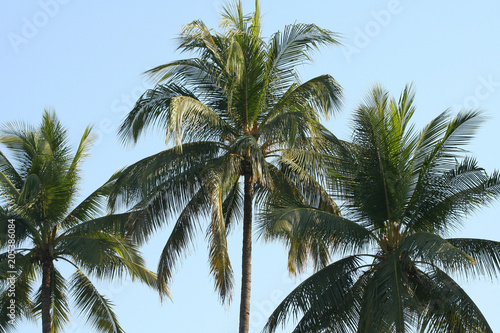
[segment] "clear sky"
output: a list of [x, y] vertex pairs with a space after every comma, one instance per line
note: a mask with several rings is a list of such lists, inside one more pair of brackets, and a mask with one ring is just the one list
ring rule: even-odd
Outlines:
[[[183, 25], [200, 18], [210, 27], [218, 28], [221, 2], [209, 0], [162, 1], [158, 0], [134, 1], [25, 0], [0, 2], [0, 123], [19, 119], [38, 124], [44, 108], [54, 108], [75, 142], [87, 124], [94, 124], [98, 140], [88, 159], [83, 165], [82, 197], [101, 185], [116, 170], [165, 148], [163, 138], [157, 133], [151, 133], [136, 146], [125, 148], [116, 137], [116, 129], [137, 98], [150, 86], [140, 74], [157, 65], [188, 56], [177, 52], [175, 39]], [[488, 172], [500, 167], [498, 148], [500, 140], [500, 2], [492, 0], [478, 1], [409, 1], [261, 0], [265, 37], [293, 22], [313, 23], [343, 35], [344, 48], [323, 49], [314, 62], [300, 71], [303, 81], [321, 74], [332, 74], [345, 90], [345, 104], [338, 116], [327, 123], [330, 130], [342, 138], [348, 138], [350, 114], [373, 84], [380, 83], [397, 96], [406, 83], [413, 83], [417, 93], [415, 119], [419, 128], [448, 107], [456, 114], [462, 107], [484, 109], [489, 116], [470, 149]], [[167, 300], [161, 305], [157, 293], [130, 281], [99, 284], [100, 290], [114, 302], [119, 321], [127, 332], [236, 332], [239, 306], [241, 231], [237, 229], [229, 244], [236, 280], [233, 303], [226, 307], [219, 305], [209, 273], [204, 233], [199, 234], [196, 247], [178, 270], [171, 287], [173, 302]], [[286, 271], [286, 250], [282, 245], [257, 242], [254, 248], [251, 332], [260, 332], [267, 317], [283, 297], [303, 278], [290, 278]], [[500, 282], [484, 279], [459, 282], [479, 306], [495, 331], [500, 332], [499, 302]], [[467, 218], [463, 230], [453, 235], [500, 240], [499, 203]], [[154, 270], [161, 250], [170, 230], [168, 226], [143, 248], [148, 266]], [[65, 332], [75, 333], [92, 331], [74, 311], [75, 316]], [[29, 333], [41, 331], [41, 324], [18, 324], [18, 332]], [[244, 0], [246, 13], [253, 11], [254, 1]]]

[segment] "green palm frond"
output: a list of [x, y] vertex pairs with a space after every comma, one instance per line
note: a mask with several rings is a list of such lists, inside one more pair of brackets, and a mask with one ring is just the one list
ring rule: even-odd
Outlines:
[[276, 103], [268, 113], [263, 123], [267, 123], [278, 115], [290, 110], [306, 110], [311, 116], [315, 116], [315, 111], [320, 111], [322, 115], [328, 116], [341, 107], [342, 103], [342, 89], [335, 79], [329, 75], [322, 75], [309, 80], [304, 83], [291, 85], [280, 100]]
[[294, 69], [298, 66], [311, 61], [311, 51], [321, 46], [325, 45], [340, 44], [338, 41], [339, 35], [332, 32], [321, 28], [313, 24], [303, 24], [298, 23], [286, 26], [283, 32], [278, 32], [272, 35], [269, 44], [269, 55], [267, 67], [271, 69], [271, 74], [276, 81], [282, 83], [284, 87], [295, 81]]
[[223, 210], [223, 189], [220, 183], [222, 184], [221, 173], [213, 172], [210, 181], [212, 185], [211, 196], [212, 213], [211, 222], [207, 230], [207, 236], [209, 244], [209, 259], [210, 271], [215, 280], [215, 288], [221, 298], [222, 303], [231, 302], [232, 297], [231, 293], [234, 282], [233, 272], [228, 253], [226, 225]]
[[2, 194], [3, 200], [8, 200], [12, 202], [16, 202], [19, 198], [20, 193], [19, 189], [21, 188], [23, 183], [22, 179], [17, 172], [10, 162], [0, 150], [0, 190]]
[[233, 185], [228, 192], [224, 200], [223, 204], [222, 211], [224, 215], [225, 227], [228, 234], [233, 228], [234, 224], [242, 219], [243, 201], [243, 195], [242, 191], [241, 186], [238, 180], [239, 177], [234, 177]]
[[465, 158], [460, 164], [456, 164], [453, 168], [440, 176], [436, 175], [425, 182], [425, 188], [416, 189], [413, 199], [415, 203], [414, 206], [409, 206], [408, 210], [412, 217], [409, 227], [418, 230], [426, 230], [440, 232], [451, 229], [459, 224], [462, 219], [463, 215], [474, 211], [492, 202], [500, 192], [500, 178], [498, 173], [494, 173], [489, 177], [483, 169], [477, 166], [477, 162], [473, 159], [469, 158]]
[[92, 135], [92, 127], [87, 127], [84, 131], [70, 165], [68, 170], [67, 177], [71, 178], [78, 177], [78, 166], [84, 159], [87, 155], [93, 143], [94, 139]]
[[101, 332], [118, 333], [123, 333], [124, 331], [119, 324], [115, 314], [112, 310], [112, 303], [101, 294], [97, 290], [90, 280], [88, 278], [81, 270], [77, 270], [73, 275], [71, 279], [71, 291], [74, 297], [77, 306], [81, 309], [81, 313], [91, 325], [94, 328]]
[[[68, 258], [79, 266], [84, 268], [91, 274], [101, 279], [106, 278], [112, 279], [121, 277], [125, 274], [129, 274], [133, 280], [138, 279], [142, 282], [151, 287], [156, 287], [156, 276], [144, 267], [144, 262], [138, 251], [136, 246], [129, 240], [125, 238], [100, 231], [89, 234], [82, 232], [74, 232], [66, 235], [57, 243], [56, 253], [63, 258]], [[168, 290], [164, 288], [159, 291], [168, 295]]]
[[458, 249], [466, 253], [474, 259], [474, 264], [467, 267], [477, 275], [482, 276], [487, 276], [493, 279], [498, 277], [500, 270], [500, 242], [488, 240], [480, 239], [457, 238], [447, 239], [447, 241]]
[[296, 236], [323, 240], [330, 244], [342, 252], [348, 252], [362, 250], [373, 241], [371, 233], [363, 227], [343, 217], [304, 205], [297, 202], [289, 202], [285, 205], [280, 207], [276, 205], [270, 208], [262, 214], [259, 227], [266, 237], [277, 237], [286, 239], [290, 236]]
[[75, 232], [66, 236], [59, 241], [56, 248], [58, 255], [73, 262], [99, 278], [109, 277], [110, 278], [121, 278], [124, 272], [123, 259], [114, 251], [119, 244], [115, 237], [102, 232], [93, 234], [79, 233]]
[[[67, 282], [58, 270], [54, 267], [52, 267], [50, 281], [50, 309], [52, 321], [52, 331], [55, 333], [63, 332], [62, 330], [64, 326], [69, 320], [69, 308], [67, 296]], [[34, 302], [34, 313], [37, 317], [41, 317], [42, 307], [42, 297], [41, 286], [36, 294]]]
[[33, 291], [33, 281], [36, 277], [36, 270], [30, 262], [30, 255], [24, 255], [20, 253], [16, 253], [16, 264], [15, 271], [17, 271], [15, 279], [15, 295], [9, 289], [12, 275], [6, 272], [13, 271], [9, 266], [7, 253], [0, 254], [0, 332], [10, 332], [16, 327], [7, 323], [13, 318], [8, 316], [10, 312], [7, 308], [11, 303], [11, 299], [15, 299], [16, 313], [16, 323], [23, 319], [34, 320], [34, 305], [30, 298]]
[[35, 244], [40, 244], [41, 240], [35, 227], [30, 221], [15, 215], [6, 214], [0, 218], [0, 249], [5, 249], [9, 244], [9, 229], [11, 224], [10, 220], [13, 220], [15, 236], [12, 240], [14, 241], [14, 245], [18, 247], [30, 238]]
[[307, 311], [316, 313], [322, 312], [324, 308], [334, 304], [341, 304], [345, 295], [353, 284], [362, 261], [359, 256], [352, 256], [340, 260], [330, 265], [319, 271], [304, 281], [296, 288], [282, 301], [271, 315], [263, 331], [264, 332], [274, 332], [279, 325], [283, 325], [291, 318], [296, 318], [299, 314]]
[[465, 332], [489, 333], [493, 332], [483, 315], [476, 305], [463, 289], [443, 271], [436, 269], [430, 273], [422, 276], [422, 281], [416, 291], [416, 295], [426, 306], [425, 310], [420, 313], [419, 320], [419, 324], [421, 332], [454, 332], [467, 333]]
[[39, 148], [36, 144], [36, 134], [33, 127], [23, 122], [9, 122], [4, 124], [0, 129], [0, 141], [8, 150], [11, 154], [14, 161], [20, 166], [17, 171], [14, 171], [11, 163], [5, 160], [7, 159], [3, 155], [3, 161], [2, 165], [8, 167], [13, 176], [15, 176], [14, 180], [16, 181], [16, 188], [20, 188], [22, 185], [22, 177], [26, 177], [31, 166], [33, 157]]
[[[143, 159], [121, 171], [115, 182], [110, 198], [109, 207], [126, 206], [133, 203], [143, 207], [148, 205], [148, 195], [153, 198], [148, 192], [152, 192], [156, 189], [172, 194], [164, 198], [170, 200], [164, 207], [167, 211], [162, 214], [156, 213], [160, 216], [169, 216], [169, 209], [174, 209], [185, 204], [192, 194], [196, 192], [199, 186], [199, 174], [208, 161], [218, 156], [220, 145], [215, 142], [184, 143], [182, 153], [175, 147]], [[166, 183], [168, 187], [164, 188]]]
[[198, 220], [204, 216], [207, 217], [209, 214], [209, 204], [207, 192], [202, 188], [196, 193], [188, 204], [187, 204], [177, 220], [160, 256], [158, 267], [158, 283], [159, 287], [166, 285], [171, 281], [174, 269], [178, 260], [182, 257], [183, 253], [187, 250], [189, 245], [194, 241], [195, 234], [198, 228]]
[[411, 265], [408, 258], [402, 257], [396, 252], [384, 260], [377, 263], [373, 266], [371, 276], [365, 287], [360, 309], [359, 332], [394, 332], [398, 333], [407, 332], [412, 326], [416, 324], [416, 317], [407, 309], [415, 307], [414, 303], [417, 303], [413, 297], [411, 286], [407, 274], [408, 266]]
[[173, 98], [177, 96], [184, 96], [194, 98], [196, 97], [187, 89], [177, 85], [160, 85], [151, 90], [146, 91], [136, 103], [132, 111], [127, 116], [119, 129], [119, 133], [123, 141], [132, 139], [135, 142], [144, 129], [150, 126], [159, 125], [167, 134], [167, 123], [171, 116], [171, 112], [170, 105]]
[[325, 189], [327, 183], [325, 171], [326, 167], [325, 158], [319, 153], [312, 151], [298, 149], [294, 149], [287, 152], [279, 158], [279, 164], [282, 172], [295, 184], [309, 204], [322, 210], [340, 215], [340, 211], [337, 205], [331, 198]]
[[196, 99], [185, 96], [177, 96], [172, 98], [170, 106], [171, 112], [169, 119], [167, 121], [167, 141], [171, 138], [178, 146], [182, 146], [183, 142], [197, 141], [199, 139], [209, 140], [231, 135], [232, 131], [229, 125], [213, 110]]
[[366, 272], [359, 276], [350, 288], [346, 290], [341, 301], [335, 303], [331, 302], [326, 303], [320, 308], [312, 308], [306, 312], [304, 314], [293, 331], [293, 333], [304, 333], [309, 332], [322, 333], [326, 332], [343, 333], [357, 332], [360, 315], [362, 297], [370, 274]]
[[[84, 199], [70, 211], [61, 223], [61, 227], [65, 229], [71, 228], [77, 225], [79, 229], [84, 225], [88, 225], [92, 223], [90, 220], [96, 219], [96, 217], [101, 216], [106, 210], [106, 200], [110, 193], [115, 180], [119, 175], [119, 173], [115, 173], [107, 182], [97, 189]], [[97, 218], [97, 220], [102, 220], [102, 218]], [[102, 221], [98, 222], [102, 224]]]
[[435, 234], [431, 233], [417, 232], [405, 238], [398, 248], [397, 253], [403, 253], [407, 252], [415, 261], [422, 261], [434, 266], [442, 267], [449, 272], [454, 271], [461, 272], [465, 270], [470, 266], [475, 263], [475, 259], [470, 255], [468, 253], [461, 250], [448, 241]]

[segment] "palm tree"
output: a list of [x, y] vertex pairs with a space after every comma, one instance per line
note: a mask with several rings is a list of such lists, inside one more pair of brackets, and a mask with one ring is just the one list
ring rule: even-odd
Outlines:
[[[78, 307], [92, 326], [99, 332], [123, 332], [112, 309], [112, 303], [98, 292], [90, 278], [116, 278], [126, 274], [156, 288], [156, 275], [144, 267], [144, 263], [136, 246], [128, 237], [122, 236], [125, 224], [132, 213], [125, 213], [118, 215], [99, 215], [106, 206], [106, 198], [113, 184], [112, 180], [99, 188], [78, 204], [74, 206], [80, 179], [80, 165], [92, 143], [90, 127], [86, 129], [74, 154], [69, 146], [67, 133], [53, 112], [44, 111], [42, 124], [37, 129], [21, 123], [7, 123], [0, 130], [0, 140], [11, 154], [13, 163], [0, 150], [0, 189], [1, 193], [0, 220], [0, 250], [6, 250], [0, 256], [0, 332], [6, 332], [13, 328], [13, 311], [17, 320], [42, 318], [42, 332], [61, 332], [68, 319], [68, 294], [70, 294]], [[75, 273], [67, 281], [55, 265], [58, 261], [67, 263], [75, 268]], [[14, 311], [8, 310], [13, 300], [15, 304]], [[39, 281], [41, 285], [38, 290], [33, 289]]]
[[450, 275], [457, 274], [467, 277], [479, 275], [496, 276], [500, 270], [500, 242], [480, 239], [444, 238], [462, 224], [465, 216], [497, 198], [500, 193], [500, 175], [496, 172], [488, 176], [473, 158], [464, 156], [464, 147], [470, 142], [482, 118], [478, 111], [462, 111], [452, 119], [448, 111], [440, 114], [418, 133], [410, 122], [415, 110], [412, 87], [406, 87], [398, 100], [390, 98], [387, 92], [377, 86], [354, 114], [352, 143], [342, 142], [331, 135], [332, 149], [329, 176], [332, 197], [343, 201], [342, 217], [308, 205], [289, 196], [273, 202], [262, 216], [261, 226], [268, 238], [318, 238], [330, 243], [344, 257], [309, 277], [287, 296], [268, 319], [264, 332], [272, 332], [291, 317], [301, 319], [293, 332], [465, 332], [493, 332], [476, 305]]
[[[287, 172], [298, 175], [301, 171], [294, 165], [295, 153], [313, 160], [310, 155], [314, 140], [323, 129], [318, 120], [321, 114], [328, 115], [340, 104], [341, 89], [332, 77], [325, 75], [300, 83], [295, 67], [310, 61], [311, 51], [322, 45], [337, 44], [335, 34], [311, 24], [293, 24], [271, 36], [267, 43], [261, 36], [261, 24], [258, 1], [253, 15], [243, 15], [241, 1], [225, 7], [222, 16], [223, 33], [213, 32], [200, 21], [194, 21], [185, 27], [179, 39], [179, 50], [194, 53], [196, 57], [176, 61], [151, 69], [145, 73], [158, 84], [142, 96], [122, 124], [120, 134], [124, 141], [136, 141], [146, 127], [156, 126], [165, 132], [167, 143], [172, 142], [174, 147], [140, 161], [124, 170], [111, 204], [126, 203], [149, 209], [150, 222], [144, 225], [134, 224], [131, 230], [137, 241], [143, 241], [166, 219], [178, 214], [177, 221], [160, 257], [158, 272], [160, 286], [170, 281], [175, 264], [188, 246], [197, 229], [198, 221], [207, 216], [210, 221], [207, 232], [210, 250], [210, 269], [222, 302], [230, 301], [233, 284], [233, 274], [227, 250], [226, 235], [236, 221], [243, 217], [242, 277], [240, 317], [240, 332], [248, 332], [249, 324], [251, 276], [252, 222], [254, 198], [260, 199], [276, 186], [288, 186]], [[312, 176], [302, 170], [304, 180], [315, 184]], [[325, 202], [334, 205], [328, 197]]]

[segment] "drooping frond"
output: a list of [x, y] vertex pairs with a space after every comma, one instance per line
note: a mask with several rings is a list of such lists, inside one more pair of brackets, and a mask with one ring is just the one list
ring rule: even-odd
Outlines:
[[[52, 267], [50, 278], [50, 308], [52, 323], [52, 331], [55, 333], [63, 332], [64, 327], [69, 321], [69, 306], [67, 296], [67, 282], [59, 271], [54, 267]], [[42, 311], [42, 288], [40, 287], [36, 294], [34, 304], [34, 312], [36, 316], [40, 316]]]
[[421, 276], [422, 280], [419, 286], [416, 290], [416, 295], [426, 306], [425, 310], [419, 314], [419, 324], [421, 331], [429, 332], [486, 333], [492, 333], [493, 331], [476, 305], [472, 300], [460, 286], [444, 272], [438, 269], [434, 269], [433, 271], [426, 275]]
[[71, 279], [71, 291], [74, 297], [76, 304], [81, 309], [81, 315], [86, 317], [86, 321], [90, 323], [92, 327], [100, 332], [119, 333], [123, 333], [124, 331], [119, 324], [115, 314], [112, 309], [112, 302], [99, 293], [95, 287], [85, 274], [81, 270], [77, 270], [73, 275]]
[[416, 302], [412, 298], [412, 293], [407, 276], [405, 271], [407, 260], [403, 260], [396, 254], [392, 254], [385, 260], [381, 261], [374, 265], [370, 278], [365, 287], [361, 303], [359, 324], [358, 325], [358, 332], [389, 332], [402, 333], [406, 332], [414, 323], [411, 315], [408, 311], [408, 303]]
[[322, 312], [324, 308], [332, 304], [341, 304], [344, 297], [348, 290], [352, 286], [361, 262], [360, 256], [351, 256], [338, 261], [326, 267], [304, 281], [296, 288], [282, 301], [271, 315], [263, 331], [266, 332], [274, 332], [280, 325], [284, 325], [290, 319], [297, 318], [301, 313], [310, 312]]
[[210, 207], [208, 197], [206, 191], [202, 188], [196, 193], [188, 204], [187, 204], [177, 220], [160, 256], [158, 267], [158, 287], [170, 284], [177, 262], [187, 250], [189, 246], [194, 240], [195, 235], [198, 228], [198, 219], [208, 216]]
[[219, 144], [212, 142], [198, 142], [184, 145], [182, 153], [175, 148], [172, 148], [142, 160], [122, 171], [116, 180], [114, 189], [110, 197], [109, 206], [134, 205], [139, 209], [145, 209], [150, 219], [148, 224], [137, 223], [133, 225], [133, 236], [137, 233], [142, 237], [138, 239], [143, 239], [147, 236], [173, 214], [181, 210], [198, 190], [200, 185], [199, 181], [200, 173], [208, 161], [216, 157], [219, 152]]
[[429, 264], [444, 268], [447, 271], [451, 271], [460, 272], [464, 271], [475, 262], [473, 256], [461, 250], [448, 241], [435, 234], [431, 233], [418, 232], [407, 237], [403, 240], [398, 249], [398, 253], [408, 252], [411, 257], [416, 261], [425, 262]]
[[261, 232], [268, 237], [274, 237], [286, 239], [296, 237], [300, 237], [306, 239], [318, 239], [323, 240], [335, 248], [343, 252], [349, 252], [359, 250], [364, 248], [372, 241], [370, 232], [361, 226], [343, 217], [295, 202], [281, 202], [282, 206], [274, 206], [270, 207], [262, 214], [259, 227]]
[[466, 274], [469, 270], [473, 272], [473, 275], [486, 276], [492, 278], [497, 278], [500, 272], [500, 242], [481, 239], [451, 238], [446, 240], [451, 244], [461, 251], [465, 252], [474, 259], [474, 264], [466, 267]]
[[224, 180], [224, 170], [213, 170], [210, 174], [208, 185], [211, 204], [212, 207], [211, 222], [207, 230], [207, 237], [209, 245], [209, 259], [210, 273], [214, 276], [215, 284], [215, 288], [218, 292], [222, 303], [231, 302], [232, 296], [232, 292], [234, 281], [233, 272], [229, 257], [226, 235], [227, 237], [226, 225], [223, 212], [224, 190], [223, 184]]

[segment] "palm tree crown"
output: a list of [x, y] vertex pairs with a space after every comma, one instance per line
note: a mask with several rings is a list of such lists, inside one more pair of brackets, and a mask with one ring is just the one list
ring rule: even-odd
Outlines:
[[[334, 34], [311, 24], [293, 24], [271, 36], [266, 43], [261, 36], [261, 25], [258, 2], [254, 15], [243, 15], [241, 1], [226, 7], [222, 14], [222, 33], [213, 32], [200, 21], [194, 21], [185, 27], [179, 39], [179, 50], [192, 53], [197, 57], [172, 62], [149, 70], [146, 74], [157, 81], [158, 85], [144, 94], [123, 122], [120, 131], [123, 139], [135, 141], [146, 127], [157, 126], [165, 132], [167, 142], [173, 142], [175, 147], [145, 159], [124, 170], [111, 205], [124, 201], [148, 208], [152, 221], [146, 225], [135, 224], [132, 229], [138, 240], [143, 240], [165, 219], [178, 212], [177, 221], [161, 256], [158, 270], [160, 286], [170, 280], [175, 263], [189, 244], [196, 229], [198, 219], [204, 216], [211, 219], [207, 230], [210, 250], [210, 268], [215, 278], [215, 286], [223, 302], [230, 300], [233, 283], [233, 275], [227, 251], [226, 236], [234, 221], [242, 217], [244, 226], [242, 308], [248, 326], [250, 275], [252, 209], [254, 194], [260, 196], [277, 186], [288, 184], [288, 176], [302, 172], [303, 181], [314, 183], [313, 178], [294, 164], [297, 154], [310, 159], [313, 140], [323, 129], [319, 122], [319, 116], [331, 114], [340, 103], [341, 89], [331, 76], [322, 75], [301, 84], [295, 67], [309, 61], [311, 51], [322, 45], [337, 44]], [[335, 205], [328, 197], [325, 202]], [[247, 332], [248, 328], [241, 328], [240, 332]]]
[[271, 316], [265, 328], [265, 332], [272, 332], [289, 317], [302, 314], [294, 332], [405, 332], [417, 330], [421, 332], [491, 332], [489, 325], [475, 304], [448, 274], [460, 274], [465, 277], [479, 275], [496, 276], [500, 270], [500, 243], [482, 239], [444, 238], [462, 223], [464, 216], [497, 198], [500, 193], [500, 178], [497, 172], [487, 175], [472, 158], [464, 156], [464, 147], [470, 142], [481, 120], [480, 112], [463, 110], [453, 119], [447, 111], [436, 117], [418, 134], [410, 122], [415, 110], [413, 93], [410, 87], [406, 87], [399, 100], [391, 99], [386, 91], [377, 87], [355, 112], [353, 139], [351, 143], [341, 141], [331, 136], [330, 190], [332, 197], [343, 201], [343, 218], [310, 206], [290, 197], [274, 201], [262, 217], [261, 226], [268, 237], [291, 238], [317, 237], [328, 242], [345, 257], [333, 263], [311, 276], [288, 295]]
[[[33, 319], [41, 316], [43, 333], [61, 332], [69, 317], [68, 293], [72, 296], [75, 303], [92, 326], [99, 332], [123, 332], [112, 309], [112, 305], [93, 285], [91, 278], [115, 278], [127, 273], [134, 279], [138, 279], [156, 288], [156, 275], [143, 267], [144, 263], [136, 247], [129, 238], [123, 236], [125, 222], [130, 218], [129, 213], [117, 215], [101, 215], [106, 204], [105, 199], [109, 193], [112, 181], [99, 188], [75, 206], [80, 176], [79, 166], [91, 145], [91, 128], [86, 129], [75, 152], [69, 147], [67, 133], [53, 113], [46, 111], [40, 126], [36, 128], [20, 123], [7, 123], [0, 131], [0, 142], [4, 144], [13, 157], [13, 163], [0, 150], [0, 249], [7, 251], [0, 254], [0, 332], [6, 332], [13, 328], [8, 307], [13, 297], [10, 292], [11, 278], [14, 271], [16, 313], [17, 319]], [[70, 280], [66, 280], [56, 266], [57, 261], [68, 263], [76, 269]], [[41, 278], [41, 286], [35, 291], [34, 286]], [[14, 238], [9, 237], [14, 227]]]

